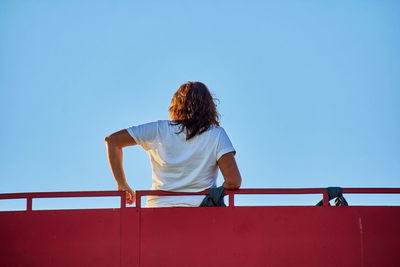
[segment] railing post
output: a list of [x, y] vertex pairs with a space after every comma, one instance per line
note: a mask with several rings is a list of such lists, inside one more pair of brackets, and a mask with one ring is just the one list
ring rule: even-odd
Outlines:
[[324, 207], [328, 207], [329, 205], [329, 199], [327, 189], [324, 189], [323, 192], [323, 205]]
[[27, 211], [32, 211], [32, 197], [27, 197]]
[[126, 196], [127, 192], [125, 191], [124, 190], [121, 194], [121, 208], [126, 208]]
[[234, 193], [230, 192], [228, 194], [229, 198], [228, 196], [229, 202], [229, 207], [234, 207]]
[[137, 191], [136, 192], [136, 206], [137, 208], [141, 208], [141, 193]]

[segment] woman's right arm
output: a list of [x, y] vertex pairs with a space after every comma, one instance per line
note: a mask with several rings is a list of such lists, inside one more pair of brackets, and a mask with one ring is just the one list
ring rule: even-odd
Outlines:
[[226, 189], [235, 190], [233, 189], [238, 189], [241, 185], [242, 179], [234, 156], [234, 152], [230, 152], [228, 153], [223, 155], [217, 162], [222, 174], [224, 178], [224, 182], [222, 186]]
[[107, 148], [107, 152], [109, 163], [113, 173], [115, 179], [117, 183], [118, 190], [128, 192], [127, 196], [127, 200], [128, 204], [133, 204], [135, 201], [135, 194], [128, 184], [126, 180], [124, 172], [122, 162], [123, 164], [123, 155], [122, 148], [128, 146], [136, 145], [135, 141], [126, 130], [121, 130], [106, 137], [105, 140]]

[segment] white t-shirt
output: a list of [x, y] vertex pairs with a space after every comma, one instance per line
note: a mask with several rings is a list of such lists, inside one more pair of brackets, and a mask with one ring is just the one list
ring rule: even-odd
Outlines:
[[[131, 127], [126, 129], [136, 142], [146, 150], [150, 157], [152, 169], [152, 177], [153, 183], [151, 189], [179, 192], [199, 192], [212, 187], [215, 187], [218, 174], [218, 167], [217, 162], [221, 156], [227, 153], [235, 151], [230, 140], [223, 128], [218, 126], [211, 126], [207, 131], [186, 141], [186, 129], [178, 134], [181, 126], [172, 124], [167, 119]], [[199, 206], [205, 196], [147, 196], [146, 207], [195, 206]]]

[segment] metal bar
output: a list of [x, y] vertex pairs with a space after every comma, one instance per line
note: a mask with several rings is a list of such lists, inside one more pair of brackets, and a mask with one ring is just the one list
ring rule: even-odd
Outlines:
[[32, 199], [33, 198], [29, 197], [27, 199], [27, 211], [32, 211]]
[[126, 208], [126, 194], [127, 194], [124, 190], [121, 196], [121, 208]]
[[229, 200], [229, 207], [234, 207], [234, 194], [235, 193], [231, 192], [229, 194], [228, 192], [229, 198], [228, 197]]
[[158, 190], [139, 190], [141, 191], [136, 191], [136, 193], [141, 192], [139, 193], [143, 196], [172, 196], [189, 195], [205, 195], [209, 194], [209, 190], [205, 190], [201, 192], [174, 192]]
[[327, 190], [324, 190], [323, 195], [323, 205], [324, 207], [328, 207], [329, 205], [329, 198]]
[[[32, 198], [58, 198], [81, 197], [102, 197], [117, 196], [121, 197], [121, 207], [126, 207], [126, 201], [125, 192], [119, 191], [78, 191], [74, 192], [44, 192], [22, 193], [12, 193], [0, 194], [0, 199], [14, 199], [27, 198], [27, 210], [29, 201], [32, 203]], [[324, 200], [324, 205], [328, 205], [326, 188], [279, 188], [267, 189], [263, 188], [261, 189], [247, 188], [249, 189], [225, 190], [225, 194], [230, 196], [229, 197], [230, 204], [234, 199], [234, 194], [323, 194]], [[205, 190], [201, 192], [170, 192], [158, 190], [144, 190], [142, 191], [136, 191], [137, 196], [136, 205], [137, 207], [141, 207], [141, 196], [151, 195], [166, 196], [191, 195], [205, 195], [209, 194], [209, 190]], [[400, 194], [400, 188], [343, 188], [343, 194]]]
[[[327, 190], [324, 188], [312, 188], [308, 189], [304, 188], [297, 188], [295, 189], [247, 189], [229, 190], [225, 190], [226, 195], [230, 193], [239, 194], [323, 194]], [[141, 192], [143, 196], [148, 195], [164, 196], [179, 195], [205, 195], [209, 194], [209, 190], [205, 190], [201, 192], [172, 192], [157, 190], [144, 190], [139, 192]]]
[[252, 189], [251, 188], [247, 189], [231, 190], [236, 194], [323, 194], [323, 192], [327, 190], [324, 188], [283, 188], [263, 189]]
[[75, 191], [71, 192], [44, 192], [22, 193], [14, 193], [0, 194], [0, 199], [14, 199], [31, 197], [32, 198], [53, 198], [76, 197], [99, 197], [116, 196], [120, 196], [124, 193], [121, 191]]
[[400, 188], [343, 188], [343, 193], [362, 194], [399, 194], [400, 192]]
[[136, 191], [136, 206], [137, 208], [141, 208], [141, 200], [142, 192], [144, 191]]

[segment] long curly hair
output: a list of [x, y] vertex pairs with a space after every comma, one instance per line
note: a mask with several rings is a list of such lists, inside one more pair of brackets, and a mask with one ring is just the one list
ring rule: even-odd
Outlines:
[[181, 85], [172, 98], [169, 109], [169, 113], [173, 124], [182, 126], [178, 134], [186, 128], [187, 133], [186, 140], [188, 140], [208, 130], [211, 125], [219, 126], [219, 115], [217, 111], [215, 101], [208, 89], [206, 85], [200, 82], [188, 82]]

